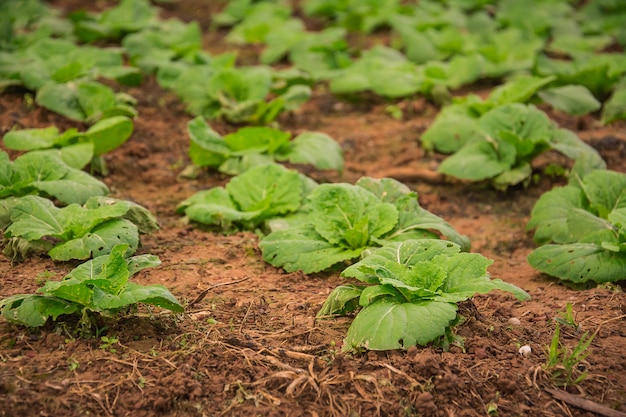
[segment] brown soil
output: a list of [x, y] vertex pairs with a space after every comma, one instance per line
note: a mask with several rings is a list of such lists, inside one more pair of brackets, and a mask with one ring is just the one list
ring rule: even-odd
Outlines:
[[[443, 179], [435, 173], [442, 156], [424, 154], [418, 139], [436, 115], [438, 108], [422, 99], [400, 102], [405, 111], [405, 120], [394, 120], [385, 112], [385, 102], [367, 96], [356, 102], [342, 100], [318, 88], [313, 99], [296, 113], [280, 116], [280, 126], [288, 131], [318, 130], [333, 136], [343, 147], [347, 164], [344, 176], [302, 168], [318, 180], [354, 182], [363, 175], [397, 177], [419, 193], [421, 205], [444, 218], [472, 240], [472, 250], [493, 259], [491, 275], [522, 287], [533, 299], [522, 303], [500, 292], [476, 297], [460, 308], [466, 321], [454, 331], [465, 339], [464, 349], [453, 345], [448, 352], [436, 347], [414, 347], [407, 351], [371, 352], [356, 355], [340, 353], [342, 341], [351, 319], [315, 320], [315, 314], [330, 291], [343, 281], [336, 272], [311, 275], [284, 272], [263, 262], [253, 233], [239, 233], [226, 236], [186, 224], [174, 211], [177, 204], [194, 192], [224, 183], [228, 178], [208, 171], [191, 181], [177, 176], [188, 163], [186, 124], [190, 118], [176, 98], [148, 79], [141, 87], [126, 90], [139, 100], [139, 115], [132, 140], [105, 157], [111, 174], [105, 179], [114, 197], [139, 202], [158, 216], [162, 229], [144, 238], [140, 253], [158, 254], [163, 265], [136, 275], [137, 282], [165, 284], [189, 308], [180, 316], [140, 308], [139, 314], [104, 322], [103, 334], [120, 340], [107, 348], [100, 339], [71, 338], [69, 325], [28, 331], [0, 320], [0, 416], [319, 416], [596, 416], [547, 392], [556, 386], [544, 366], [555, 327], [553, 318], [571, 302], [581, 329], [563, 328], [562, 342], [571, 350], [586, 331], [596, 335], [587, 358], [577, 365], [577, 372], [588, 372], [586, 380], [561, 392], [607, 407], [616, 416], [626, 416], [626, 296], [619, 287], [573, 290], [531, 269], [525, 258], [535, 246], [525, 226], [532, 206], [542, 193], [566, 181], [544, 175], [526, 189], [514, 188], [505, 193]], [[579, 118], [550, 114], [562, 126], [573, 130], [602, 153], [610, 169], [626, 172], [626, 135], [623, 122], [605, 128], [593, 117]], [[0, 297], [34, 292], [48, 271], [61, 278], [73, 266], [36, 256], [17, 266], [0, 256]], [[11, 90], [0, 96], [1, 135], [13, 128], [43, 127], [54, 124], [63, 129], [76, 125], [61, 117], [28, 104], [23, 91]], [[166, 15], [208, 22], [209, 14], [186, 4], [202, 5], [201, 1], [169, 4]], [[209, 33], [206, 40], [207, 50], [225, 50], [219, 33]], [[564, 161], [555, 154], [538, 161], [537, 168], [552, 161]], [[517, 349], [526, 344], [533, 348], [530, 357], [522, 357]], [[221, 123], [211, 124], [223, 134], [236, 128]], [[56, 1], [68, 7], [80, 2]]]

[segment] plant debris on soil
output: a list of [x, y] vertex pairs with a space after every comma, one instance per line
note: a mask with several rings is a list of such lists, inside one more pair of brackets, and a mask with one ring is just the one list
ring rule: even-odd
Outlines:
[[[160, 257], [162, 266], [140, 272], [135, 280], [142, 284], [164, 284], [187, 308], [181, 316], [141, 307], [138, 314], [102, 321], [97, 338], [74, 338], [71, 323], [52, 323], [35, 331], [0, 321], [0, 416], [314, 416], [570, 416], [626, 416], [626, 296], [618, 285], [575, 290], [530, 268], [525, 258], [536, 247], [526, 226], [533, 205], [542, 193], [567, 182], [563, 177], [542, 176], [534, 183], [499, 192], [478, 184], [465, 184], [443, 178], [435, 171], [443, 156], [425, 153], [419, 146], [419, 136], [431, 124], [439, 109], [422, 97], [398, 102], [406, 116], [398, 121], [385, 112], [385, 100], [367, 96], [357, 103], [343, 100], [317, 87], [312, 99], [295, 112], [279, 116], [281, 128], [294, 134], [307, 130], [324, 132], [338, 141], [344, 150], [346, 165], [344, 173], [305, 171], [319, 182], [354, 182], [363, 176], [397, 178], [419, 193], [420, 205], [443, 218], [472, 240], [472, 251], [494, 260], [489, 274], [526, 290], [533, 299], [521, 303], [503, 292], [476, 296], [461, 305], [460, 312], [465, 321], [452, 330], [464, 340], [463, 345], [414, 347], [404, 351], [341, 353], [342, 341], [352, 318], [321, 320], [314, 317], [331, 290], [344, 281], [336, 270], [317, 274], [286, 273], [263, 262], [256, 235], [247, 231], [225, 235], [186, 224], [174, 210], [179, 203], [197, 191], [224, 184], [229, 178], [213, 171], [203, 171], [197, 179], [183, 179], [178, 174], [189, 164], [186, 125], [191, 118], [177, 98], [148, 77], [141, 86], [124, 89], [139, 100], [134, 134], [126, 144], [104, 157], [110, 173], [103, 179], [114, 197], [140, 203], [157, 216], [162, 229], [143, 238], [138, 254], [150, 253]], [[598, 150], [610, 169], [626, 173], [626, 123], [603, 126], [593, 116], [569, 116], [546, 109], [550, 117]], [[576, 372], [589, 374], [578, 385], [557, 386], [545, 366], [558, 314], [571, 303], [579, 328], [561, 326], [561, 342], [571, 352], [585, 332], [595, 335], [585, 359], [576, 364]], [[14, 266], [5, 256], [0, 257], [0, 296], [34, 292], [45, 277], [63, 277], [76, 264], [56, 263], [46, 257], [34, 257]], [[15, 88], [0, 95], [1, 135], [14, 128], [32, 128], [56, 125], [60, 130], [80, 125], [34, 105], [27, 91]], [[207, 29], [215, 7], [199, 0], [163, 4], [165, 15], [198, 22]], [[222, 31], [205, 31], [204, 46], [211, 53], [228, 49]], [[53, 5], [68, 12], [82, 6], [80, 1], [56, 0]], [[554, 153], [538, 159], [536, 169], [564, 159]], [[212, 121], [213, 128], [225, 135], [236, 127]], [[521, 356], [519, 349], [530, 345], [531, 354]]]

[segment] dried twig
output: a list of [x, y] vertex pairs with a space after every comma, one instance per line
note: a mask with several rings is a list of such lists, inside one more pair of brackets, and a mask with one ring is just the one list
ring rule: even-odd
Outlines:
[[626, 413], [616, 410], [569, 393], [561, 390], [546, 388], [544, 389], [557, 399], [574, 406], [606, 417], [626, 417]]
[[210, 286], [204, 290], [190, 303], [189, 302], [188, 308], [190, 308], [195, 305], [202, 301], [211, 290], [218, 287], [223, 286], [236, 284], [247, 280], [250, 279], [250, 276], [247, 276], [243, 278], [238, 280], [228, 282], [220, 283], [215, 284]]

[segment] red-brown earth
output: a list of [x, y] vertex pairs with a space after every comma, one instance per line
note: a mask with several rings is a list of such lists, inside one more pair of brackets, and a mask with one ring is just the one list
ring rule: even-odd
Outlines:
[[[320, 181], [353, 183], [362, 176], [396, 177], [418, 192], [421, 206], [442, 217], [472, 240], [472, 250], [494, 260], [490, 274], [525, 289], [533, 298], [522, 303], [501, 292], [478, 296], [460, 306], [465, 322], [454, 329], [464, 340], [464, 348], [417, 347], [408, 350], [351, 354], [340, 353], [343, 338], [352, 318], [316, 320], [314, 316], [331, 290], [344, 281], [337, 271], [310, 275], [286, 273], [263, 262], [253, 232], [226, 236], [185, 223], [175, 212], [177, 204], [199, 190], [223, 184], [229, 179], [215, 172], [204, 172], [193, 181], [178, 176], [188, 163], [186, 124], [191, 118], [177, 98], [148, 78], [140, 87], [125, 89], [139, 101], [135, 132], [125, 145], [104, 157], [111, 173], [104, 179], [114, 197], [139, 202], [157, 215], [162, 230], [143, 237], [139, 252], [159, 255], [163, 265], [137, 274], [137, 282], [165, 284], [187, 308], [185, 314], [177, 315], [141, 308], [138, 314], [106, 321], [102, 334], [119, 341], [107, 347], [99, 338], [73, 338], [69, 323], [31, 331], [0, 320], [0, 416], [9, 416], [347, 416], [597, 416], [550, 393], [551, 389], [607, 407], [617, 416], [626, 416], [626, 296], [619, 286], [574, 290], [530, 268], [525, 259], [535, 246], [526, 225], [532, 207], [541, 194], [565, 182], [564, 178], [540, 175], [534, 184], [499, 192], [477, 184], [463, 184], [440, 177], [435, 170], [444, 156], [424, 153], [418, 141], [439, 110], [423, 98], [399, 102], [405, 118], [396, 121], [385, 110], [387, 102], [368, 96], [354, 102], [337, 98], [319, 86], [312, 100], [294, 113], [280, 116], [280, 127], [296, 134], [307, 129], [325, 132], [342, 144], [347, 165], [344, 174], [303, 170]], [[545, 366], [556, 318], [568, 302], [572, 304], [580, 330], [563, 327], [562, 344], [572, 350], [585, 331], [595, 335], [587, 357], [577, 365], [577, 371], [589, 373], [583, 381], [564, 390], [556, 386]], [[551, 117], [600, 151], [610, 169], [626, 172], [626, 134], [624, 122], [604, 128], [595, 117], [572, 117], [550, 111]], [[13, 266], [4, 256], [0, 257], [0, 296], [34, 292], [46, 277], [59, 279], [74, 266], [37, 256]], [[31, 104], [24, 90], [9, 90], [0, 96], [0, 135], [12, 129], [55, 125], [62, 129], [80, 125]], [[215, 6], [198, 0], [168, 4], [164, 16], [199, 20], [206, 30]], [[224, 32], [206, 32], [205, 48], [212, 53], [230, 48], [223, 41]], [[536, 161], [537, 173], [549, 162], [569, 162], [554, 154]], [[55, 5], [72, 11], [83, 2], [57, 0]], [[223, 123], [211, 123], [222, 135], [237, 129]], [[533, 348], [529, 357], [522, 357], [517, 350], [524, 344]], [[250, 61], [256, 51], [247, 47], [242, 53]]]

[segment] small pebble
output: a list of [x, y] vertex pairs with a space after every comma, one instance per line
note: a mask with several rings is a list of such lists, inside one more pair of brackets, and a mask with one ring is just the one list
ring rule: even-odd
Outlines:
[[521, 322], [518, 318], [512, 317], [507, 322], [511, 325], [517, 326], [521, 324]]
[[529, 357], [531, 354], [532, 350], [530, 346], [529, 345], [525, 345], [519, 348], [519, 354], [524, 357]]

